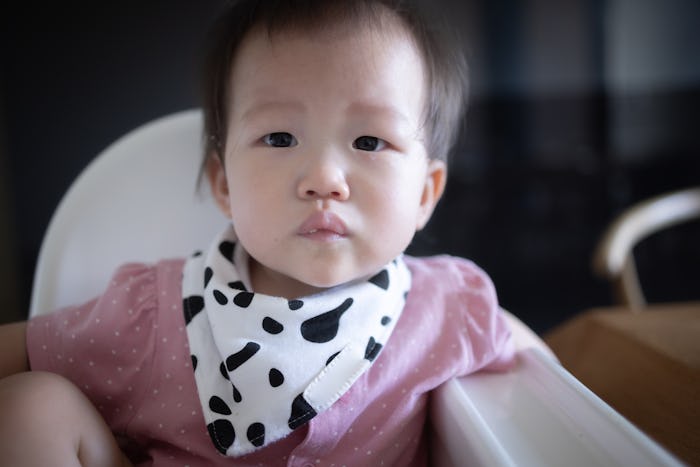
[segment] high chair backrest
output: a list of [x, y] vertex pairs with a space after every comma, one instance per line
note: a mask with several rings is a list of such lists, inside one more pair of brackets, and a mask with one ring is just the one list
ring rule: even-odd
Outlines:
[[197, 248], [205, 248], [217, 232], [224, 227], [226, 220], [213, 203], [206, 183], [197, 192], [197, 181], [202, 151], [202, 119], [200, 110], [188, 110], [153, 121], [129, 133], [108, 147], [92, 161], [73, 184], [60, 203], [51, 220], [40, 251], [36, 269], [30, 307], [30, 316], [46, 313], [60, 307], [83, 302], [102, 292], [115, 268], [128, 261], [148, 262], [170, 257], [182, 257]]

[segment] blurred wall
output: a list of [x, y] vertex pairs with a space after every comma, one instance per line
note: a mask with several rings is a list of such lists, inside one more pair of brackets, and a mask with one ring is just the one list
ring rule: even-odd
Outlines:
[[636, 163], [668, 151], [669, 147], [685, 146], [698, 147], [695, 143], [698, 111], [694, 108], [698, 101], [686, 99], [687, 94], [696, 91], [700, 82], [700, 61], [697, 48], [700, 41], [700, 3], [693, 0], [673, 0], [666, 2], [651, 0], [614, 0], [607, 6], [605, 72], [606, 82], [612, 96], [610, 122], [611, 146], [616, 157], [622, 161]]
[[14, 242], [8, 250], [15, 259], [4, 275], [17, 278], [15, 285], [3, 279], [1, 296], [18, 295], [18, 313], [0, 309], [0, 321], [26, 313], [35, 263], [41, 241], [53, 211], [70, 184], [91, 159], [109, 144], [132, 129], [159, 116], [199, 105], [197, 84], [202, 42], [206, 30], [224, 2], [220, 0], [183, 1], [148, 1], [125, 0], [117, 2], [45, 2], [40, 5], [29, 2], [4, 2], [0, 9], [0, 110], [4, 117], [0, 134], [4, 134], [0, 195], [8, 206], [1, 220], [3, 225], [9, 225]]
[[17, 241], [15, 237], [16, 232], [15, 225], [11, 222], [15, 217], [13, 210], [14, 205], [9, 188], [8, 179], [11, 173], [8, 169], [9, 164], [6, 149], [3, 119], [2, 105], [0, 105], [0, 285], [0, 311], [0, 323], [7, 321], [14, 321], [22, 318], [23, 314], [20, 310], [20, 301], [18, 257], [16, 253]]

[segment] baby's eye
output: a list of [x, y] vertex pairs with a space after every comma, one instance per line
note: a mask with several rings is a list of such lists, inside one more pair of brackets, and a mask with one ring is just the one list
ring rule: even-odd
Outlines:
[[383, 150], [387, 146], [387, 142], [379, 138], [372, 136], [361, 136], [356, 139], [353, 143], [353, 148], [363, 151], [369, 151], [371, 152]]
[[289, 133], [285, 132], [276, 132], [265, 135], [262, 139], [263, 143], [273, 147], [292, 147], [297, 145], [298, 143], [295, 137]]

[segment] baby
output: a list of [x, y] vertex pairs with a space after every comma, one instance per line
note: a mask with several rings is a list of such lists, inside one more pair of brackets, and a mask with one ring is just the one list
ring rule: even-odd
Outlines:
[[446, 256], [418, 259], [402, 255], [416, 232], [425, 226], [443, 192], [446, 180], [446, 159], [459, 127], [465, 85], [463, 60], [404, 2], [386, 0], [302, 1], [235, 1], [217, 24], [205, 78], [204, 106], [206, 147], [202, 168], [217, 204], [231, 225], [201, 253], [152, 265], [130, 264], [118, 269], [104, 294], [88, 303], [1, 328], [0, 373], [0, 456], [12, 465], [426, 465], [428, 457], [425, 425], [429, 392], [451, 378], [483, 369], [504, 369], [513, 357], [510, 337], [489, 278], [470, 261]]

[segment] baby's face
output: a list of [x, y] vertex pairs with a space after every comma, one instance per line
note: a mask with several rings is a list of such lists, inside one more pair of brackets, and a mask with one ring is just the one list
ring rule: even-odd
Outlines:
[[233, 64], [224, 170], [218, 163], [208, 171], [217, 202], [233, 222], [239, 240], [251, 256], [250, 275], [256, 291], [292, 298], [373, 274], [407, 247], [416, 231], [426, 223], [444, 187], [445, 165], [429, 158], [423, 143], [422, 121], [425, 83], [422, 61], [413, 45], [401, 33], [364, 31], [345, 34], [284, 34], [271, 37], [260, 31], [252, 32], [242, 45]]

